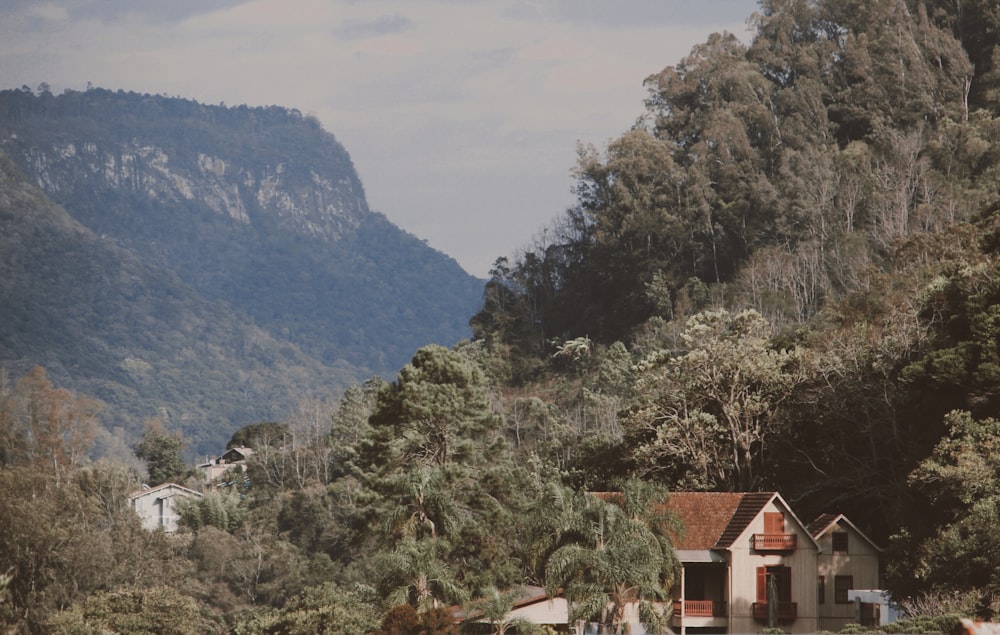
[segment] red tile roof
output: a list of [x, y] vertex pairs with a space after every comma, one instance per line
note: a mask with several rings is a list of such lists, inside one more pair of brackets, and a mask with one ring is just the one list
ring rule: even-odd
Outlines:
[[732, 543], [760, 511], [774, 496], [774, 492], [752, 493], [675, 492], [670, 494], [666, 504], [668, 509], [678, 516], [685, 529], [684, 534], [674, 539], [674, 548], [680, 550], [704, 550], [729, 547]]

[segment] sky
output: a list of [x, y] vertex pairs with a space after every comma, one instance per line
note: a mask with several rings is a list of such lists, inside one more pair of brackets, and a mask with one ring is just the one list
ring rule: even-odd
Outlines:
[[515, 257], [574, 202], [572, 172], [579, 142], [602, 149], [643, 115], [644, 78], [680, 61], [712, 32], [728, 31], [749, 42], [748, 19], [757, 8], [757, 0], [214, 0], [1, 0], [0, 5], [0, 88], [36, 87], [46, 81], [56, 93], [95, 87], [183, 97], [210, 104], [289, 107], [314, 116], [345, 146], [364, 185], [369, 207], [453, 258], [471, 274], [485, 278], [498, 257]]

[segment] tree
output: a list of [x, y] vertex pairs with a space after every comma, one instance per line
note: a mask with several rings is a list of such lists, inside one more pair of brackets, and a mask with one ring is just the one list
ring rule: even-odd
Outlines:
[[505, 635], [513, 629], [517, 632], [530, 634], [541, 633], [542, 629], [537, 625], [522, 617], [512, 615], [513, 608], [523, 594], [523, 589], [516, 587], [502, 592], [495, 587], [488, 587], [481, 596], [469, 603], [469, 609], [472, 614], [488, 622], [493, 628], [494, 635]]
[[100, 405], [93, 399], [75, 396], [67, 390], [54, 388], [42, 366], [35, 366], [8, 391], [6, 381], [0, 382], [0, 465], [40, 465], [52, 469], [58, 475], [68, 468], [79, 465], [83, 460], [94, 439]]
[[720, 488], [751, 492], [759, 483], [761, 465], [768, 444], [779, 430], [778, 409], [804, 378], [800, 355], [795, 349], [779, 350], [772, 348], [768, 339], [768, 325], [756, 311], [748, 310], [734, 315], [724, 311], [704, 312], [690, 318], [682, 337], [686, 350], [678, 355], [665, 350], [651, 354], [640, 365], [639, 391], [642, 395], [640, 405], [629, 414], [632, 433], [637, 439], [636, 460], [642, 471], [664, 475], [683, 487], [708, 490]]
[[1000, 421], [990, 417], [978, 421], [969, 412], [953, 411], [945, 417], [948, 433], [935, 447], [933, 453], [912, 472], [909, 480], [912, 487], [920, 493], [923, 501], [925, 526], [899, 534], [893, 540], [893, 562], [886, 575], [890, 584], [899, 589], [900, 594], [913, 595], [935, 591], [974, 592], [979, 595], [979, 612], [991, 610], [991, 598], [1000, 593], [1000, 555], [996, 547], [1000, 542]]
[[429, 538], [420, 540], [407, 539], [399, 543], [395, 549], [379, 558], [378, 571], [382, 586], [391, 605], [411, 604], [421, 611], [426, 611], [449, 602], [463, 602], [467, 597], [467, 593], [456, 580], [450, 568], [443, 559], [445, 545], [441, 539]]
[[166, 433], [161, 422], [157, 419], [147, 421], [142, 440], [135, 448], [135, 454], [137, 458], [146, 461], [149, 480], [149, 485], [153, 486], [168, 482], [181, 481], [187, 476], [190, 470], [186, 465], [182, 457], [182, 451], [186, 445], [183, 439], [179, 434], [170, 434]]
[[224, 531], [232, 533], [241, 527], [247, 515], [247, 507], [239, 494], [232, 492], [209, 491], [201, 497], [180, 500], [177, 505], [181, 525], [195, 531], [205, 527], [212, 526]]
[[578, 517], [570, 519], [559, 540], [562, 544], [549, 556], [545, 570], [547, 591], [553, 595], [558, 588], [564, 588], [567, 599], [571, 604], [571, 616], [580, 619], [596, 619], [604, 626], [610, 626], [616, 634], [623, 632], [626, 607], [632, 603], [638, 604], [642, 621], [655, 629], [661, 626], [662, 616], [650, 601], [663, 600], [672, 583], [678, 564], [667, 532], [671, 525], [659, 509], [663, 491], [634, 480], [626, 483], [621, 493], [603, 497], [587, 496]]
[[128, 590], [96, 593], [53, 617], [49, 624], [50, 632], [56, 635], [101, 635], [109, 632], [142, 635], [198, 635], [225, 632], [222, 619], [206, 610], [194, 599], [170, 587], [155, 587], [142, 590]]
[[308, 588], [299, 595], [288, 600], [279, 611], [269, 609], [256, 611], [237, 625], [236, 632], [242, 635], [312, 635], [318, 633], [330, 635], [354, 635], [370, 632], [378, 622], [378, 614], [373, 589], [361, 586], [345, 587], [328, 581], [320, 586]]

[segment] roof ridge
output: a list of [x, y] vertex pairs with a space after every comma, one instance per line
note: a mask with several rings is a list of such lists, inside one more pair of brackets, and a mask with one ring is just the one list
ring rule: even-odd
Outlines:
[[724, 549], [730, 547], [739, 536], [764, 507], [768, 503], [774, 498], [777, 492], [753, 492], [751, 493], [742, 493], [740, 501], [725, 529], [720, 536], [715, 548]]

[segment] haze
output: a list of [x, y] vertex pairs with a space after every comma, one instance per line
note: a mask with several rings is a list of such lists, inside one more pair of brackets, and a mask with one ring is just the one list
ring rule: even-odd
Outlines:
[[290, 0], [160, 1], [102, 0], [39, 3], [26, 0], [8, 0], [0, 6], [0, 80], [3, 89], [50, 83], [53, 92], [94, 86], [184, 97], [212, 104], [282, 105], [313, 115], [346, 146], [364, 184], [370, 207], [454, 258], [470, 273], [484, 278], [497, 257], [513, 255], [574, 201], [571, 174], [578, 141], [602, 147], [642, 115], [643, 78], [679, 61], [712, 32], [727, 30], [747, 41], [747, 19], [757, 7], [755, 0], [482, 0]]

